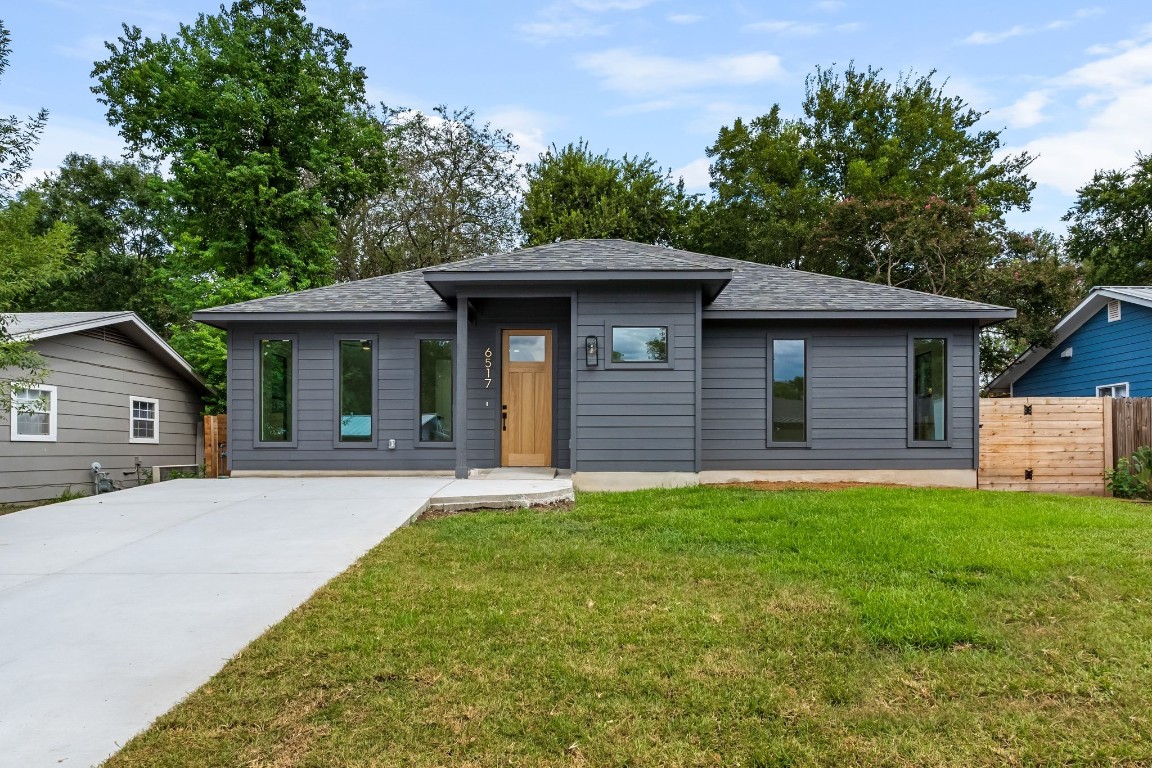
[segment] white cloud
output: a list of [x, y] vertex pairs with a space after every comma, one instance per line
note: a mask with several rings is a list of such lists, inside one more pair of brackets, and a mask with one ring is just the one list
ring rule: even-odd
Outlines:
[[989, 119], [993, 121], [1003, 121], [1009, 128], [1027, 128], [1038, 124], [1047, 120], [1044, 110], [1051, 100], [1049, 93], [1043, 90], [1037, 90], [1028, 93], [1009, 106], [1000, 109], [990, 110]]
[[557, 39], [575, 39], [607, 34], [613, 26], [598, 19], [597, 16], [612, 12], [635, 11], [650, 4], [656, 0], [560, 0], [541, 9], [534, 20], [516, 25], [517, 30], [528, 39], [538, 43], [543, 43]]
[[960, 42], [971, 45], [987, 45], [996, 44], [1012, 38], [1033, 34], [1042, 31], [1050, 31], [1068, 28], [1073, 26], [1075, 22], [1101, 14], [1104, 10], [1098, 7], [1087, 7], [1076, 10], [1070, 18], [1057, 19], [1046, 23], [1033, 26], [1015, 25], [1008, 29], [995, 32], [975, 31]]
[[536, 21], [518, 25], [517, 29], [527, 37], [539, 41], [562, 38], [580, 38], [607, 34], [610, 29], [609, 25], [599, 24], [587, 18], [568, 18]]
[[[1137, 150], [1147, 150], [1147, 126], [1152, 123], [1152, 39], [1074, 69], [1046, 83], [1047, 90], [1065, 93], [1067, 102], [1075, 99], [1081, 114], [1087, 113], [1087, 119], [1067, 130], [1040, 136], [1019, 147], [1009, 148], [1005, 152], [1026, 151], [1038, 156], [1028, 172], [1039, 184], [1049, 186], [1069, 195], [1088, 182], [1097, 170], [1125, 168], [1133, 164]], [[1073, 123], [1071, 119], [1058, 123], [1064, 126]]]
[[834, 13], [840, 11], [845, 7], [846, 3], [841, 0], [822, 0], [813, 4], [813, 9], [819, 11], [829, 13]]
[[770, 20], [751, 23], [744, 26], [744, 31], [754, 31], [767, 32], [793, 36], [810, 36], [819, 34], [825, 29], [823, 24], [801, 22], [792, 20]]
[[693, 24], [701, 21], [704, 17], [696, 14], [680, 13], [667, 16], [667, 21], [674, 24], [685, 25]]
[[[98, 159], [104, 157], [119, 159], [125, 150], [124, 144], [113, 128], [106, 123], [50, 114], [48, 122], [33, 154], [31, 167], [24, 175], [24, 183], [29, 184], [51, 172], [56, 171], [67, 155], [72, 152], [94, 156]], [[0, 105], [0, 113], [7, 114], [12, 110], [5, 111]]]
[[570, 0], [572, 5], [585, 10], [593, 12], [618, 11], [636, 10], [651, 4], [654, 0]]
[[690, 193], [705, 191], [709, 188], [711, 177], [709, 171], [709, 160], [705, 156], [692, 161], [684, 166], [671, 170], [672, 179], [683, 179], [686, 191]]
[[682, 92], [704, 87], [750, 85], [780, 78], [783, 72], [778, 56], [764, 52], [715, 56], [688, 59], [642, 54], [628, 49], [614, 49], [580, 56], [577, 61], [580, 67], [600, 79], [605, 88], [627, 94], [636, 95]]
[[502, 129], [510, 133], [519, 147], [517, 154], [517, 162], [523, 164], [535, 162], [540, 154], [549, 147], [548, 133], [557, 127], [558, 121], [551, 116], [541, 112], [518, 106], [505, 106], [483, 115], [483, 121], [489, 123], [495, 128]]

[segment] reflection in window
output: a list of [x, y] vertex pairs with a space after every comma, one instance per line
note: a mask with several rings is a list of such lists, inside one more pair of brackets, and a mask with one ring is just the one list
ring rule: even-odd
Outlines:
[[444, 339], [422, 339], [419, 343], [420, 367], [419, 375], [420, 435], [421, 442], [451, 442], [453, 438], [453, 341]]
[[55, 441], [56, 388], [52, 386], [44, 385], [33, 389], [14, 390], [12, 394], [12, 440]]
[[775, 443], [806, 442], [806, 342], [801, 339], [774, 339], [772, 343], [772, 372], [771, 441]]
[[371, 340], [352, 340], [344, 339], [339, 342], [340, 388], [340, 409], [339, 442], [371, 442], [373, 427], [373, 346]]
[[946, 437], [946, 412], [947, 388], [946, 366], [947, 344], [944, 338], [913, 339], [913, 439], [919, 441], [944, 441]]
[[508, 339], [509, 349], [509, 362], [544, 362], [546, 358], [546, 337], [542, 335], [510, 335]]
[[668, 362], [668, 328], [664, 327], [612, 327], [612, 361], [624, 363], [629, 362]]
[[292, 340], [262, 339], [260, 343], [260, 441], [265, 442], [291, 442], [293, 438], [292, 410], [293, 380], [293, 344]]

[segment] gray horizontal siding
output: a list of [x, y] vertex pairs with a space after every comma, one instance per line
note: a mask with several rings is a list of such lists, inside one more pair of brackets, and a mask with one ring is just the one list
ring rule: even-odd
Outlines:
[[[132, 485], [136, 483], [135, 462], [138, 457], [143, 467], [171, 464], [195, 464], [199, 462], [201, 401], [197, 391], [168, 367], [141, 348], [78, 334], [70, 334], [36, 341], [35, 347], [52, 371], [45, 383], [56, 386], [58, 403], [57, 440], [53, 442], [12, 442], [7, 414], [0, 425], [0, 502], [15, 503], [52, 498], [64, 491], [87, 492], [91, 491], [91, 463], [98, 460], [114, 481]], [[158, 399], [160, 439], [158, 444], [129, 442], [130, 396]]]
[[[456, 460], [452, 447], [418, 445], [416, 437], [418, 342], [420, 337], [455, 338], [455, 323], [374, 323], [359, 324], [333, 323], [291, 323], [233, 328], [229, 336], [229, 427], [231, 468], [241, 470], [419, 471], [453, 469]], [[377, 336], [377, 390], [375, 422], [379, 438], [377, 447], [335, 447], [337, 409], [336, 405], [335, 342], [338, 336]], [[295, 411], [296, 447], [255, 446], [256, 412], [255, 339], [290, 334], [297, 336], [298, 376]], [[387, 450], [388, 439], [396, 439], [397, 449]]]
[[[969, 324], [918, 327], [896, 324], [874, 324], [863, 328], [858, 324], [724, 324], [707, 322], [703, 330], [702, 411], [702, 465], [704, 469], [939, 469], [970, 468], [974, 465], [974, 328]], [[911, 333], [926, 336], [947, 333], [951, 336], [951, 447], [908, 448], [908, 338]], [[809, 396], [811, 401], [810, 448], [767, 447], [767, 410], [768, 386], [767, 339], [771, 336], [805, 336], [809, 338]]]
[[[642, 292], [601, 288], [580, 290], [577, 303], [577, 341], [593, 334], [601, 339], [601, 362], [594, 368], [586, 367], [583, 349], [578, 350], [577, 363], [576, 470], [581, 471], [694, 471], [696, 462], [697, 316], [697, 293], [695, 289], [652, 286]], [[611, 322], [637, 326], [670, 326], [672, 339], [669, 352], [673, 368], [606, 368], [604, 358], [610, 354]]]

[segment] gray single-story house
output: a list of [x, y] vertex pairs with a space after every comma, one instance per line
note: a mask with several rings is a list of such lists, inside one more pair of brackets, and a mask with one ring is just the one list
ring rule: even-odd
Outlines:
[[198, 465], [202, 460], [202, 397], [210, 390], [188, 363], [132, 312], [48, 312], [14, 314], [7, 330], [15, 337], [28, 339], [51, 371], [42, 385], [15, 394], [25, 405], [4, 415], [5, 426], [0, 431], [0, 503], [19, 503], [52, 498], [67, 490], [87, 494], [94, 490], [91, 464], [98, 461], [116, 485], [131, 486], [157, 466]]
[[619, 240], [573, 240], [204, 310], [193, 317], [228, 331], [230, 460], [234, 474], [468, 473], [489, 468], [537, 466], [571, 471], [578, 488], [623, 488], [747, 480], [843, 480], [975, 487], [978, 462], [979, 333], [982, 326], [1015, 316], [1013, 309], [862, 282]]

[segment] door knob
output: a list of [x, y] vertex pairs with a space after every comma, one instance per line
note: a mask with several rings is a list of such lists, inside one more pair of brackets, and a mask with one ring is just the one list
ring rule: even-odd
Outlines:
[[507, 417], [508, 419], [507, 405], [502, 403], [501, 410], [501, 430], [507, 432]]

